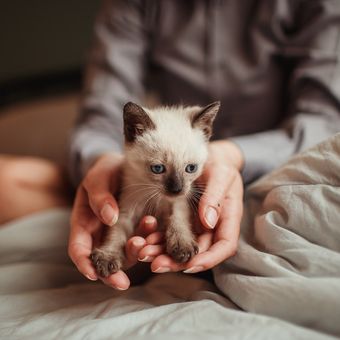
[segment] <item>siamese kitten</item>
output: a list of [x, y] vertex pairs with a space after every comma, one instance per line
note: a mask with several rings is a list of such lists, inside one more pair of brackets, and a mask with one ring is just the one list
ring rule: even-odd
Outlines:
[[187, 262], [199, 251], [192, 228], [192, 211], [190, 203], [194, 182], [201, 174], [208, 155], [208, 142], [212, 132], [212, 124], [220, 106], [219, 102], [212, 103], [204, 108], [198, 107], [162, 107], [152, 110], [143, 108], [129, 101], [123, 108], [125, 144], [125, 162], [123, 166], [122, 187], [119, 199], [120, 212], [118, 222], [112, 227], [108, 228], [101, 246], [94, 249], [90, 257], [97, 272], [101, 277], [106, 277], [122, 268], [125, 258], [125, 246], [127, 239], [133, 235], [136, 226], [144, 215], [151, 214], [157, 218], [159, 226], [165, 231], [166, 252], [177, 262]]

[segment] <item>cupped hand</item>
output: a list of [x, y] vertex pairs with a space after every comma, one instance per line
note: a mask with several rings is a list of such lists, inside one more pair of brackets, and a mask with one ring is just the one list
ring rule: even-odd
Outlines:
[[146, 238], [146, 245], [141, 249], [139, 254], [140, 260], [151, 263], [152, 272], [161, 273], [172, 271], [183, 271], [186, 273], [196, 273], [210, 269], [235, 254], [237, 247], [241, 221], [243, 210], [243, 184], [240, 172], [243, 165], [243, 160], [242, 153], [236, 145], [229, 141], [224, 141], [219, 141], [211, 142], [209, 146], [209, 157], [202, 175], [198, 181], [204, 185], [204, 191], [200, 199], [198, 207], [199, 223], [195, 226], [200, 229], [198, 237], [199, 253], [192, 258], [189, 262], [180, 264], [175, 262], [171, 257], [165, 254], [163, 242], [165, 236], [159, 232], [153, 233]]
[[[86, 277], [91, 280], [101, 279], [106, 284], [117, 289], [124, 290], [128, 288], [130, 284], [130, 280], [126, 273], [121, 270], [107, 278], [102, 278], [97, 275], [91, 263], [89, 257], [93, 248], [100, 240], [105, 225], [109, 227], [114, 225], [118, 218], [119, 212], [117, 202], [112, 193], [118, 192], [122, 160], [122, 156], [113, 153], [101, 156], [89, 170], [84, 179], [78, 188], [71, 216], [71, 225], [68, 248], [68, 252], [70, 257], [80, 272]], [[156, 230], [156, 221], [152, 216], [147, 216], [142, 219], [140, 224], [136, 231], [136, 235], [128, 240], [126, 247], [127, 262], [124, 267], [128, 268], [136, 264], [139, 252], [146, 244], [145, 237]]]

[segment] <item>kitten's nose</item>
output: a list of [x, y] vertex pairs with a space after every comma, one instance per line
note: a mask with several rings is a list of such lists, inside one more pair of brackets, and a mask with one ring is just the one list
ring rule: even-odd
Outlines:
[[168, 193], [173, 194], [178, 194], [182, 192], [183, 186], [182, 180], [177, 176], [169, 176], [165, 184], [166, 190]]

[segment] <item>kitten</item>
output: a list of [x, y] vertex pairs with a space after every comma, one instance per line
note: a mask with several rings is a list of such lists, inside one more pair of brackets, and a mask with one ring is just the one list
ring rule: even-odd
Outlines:
[[192, 210], [190, 206], [190, 197], [195, 180], [201, 175], [208, 153], [208, 142], [212, 133], [212, 124], [220, 106], [219, 102], [212, 103], [204, 108], [198, 107], [163, 107], [151, 110], [142, 108], [136, 104], [129, 102], [123, 108], [125, 144], [125, 162], [123, 166], [122, 189], [119, 199], [120, 212], [118, 221], [113, 227], [109, 228], [101, 246], [94, 249], [90, 257], [97, 272], [101, 277], [106, 277], [122, 268], [125, 258], [125, 244], [128, 238], [132, 236], [136, 226], [143, 215], [150, 214], [156, 217], [159, 225], [165, 232], [166, 251], [176, 262], [187, 262], [199, 251], [192, 228]]

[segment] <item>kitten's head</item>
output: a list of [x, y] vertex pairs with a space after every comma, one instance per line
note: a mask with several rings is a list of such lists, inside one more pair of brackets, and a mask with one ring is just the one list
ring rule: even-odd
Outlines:
[[124, 128], [128, 176], [132, 176], [139, 182], [148, 185], [161, 194], [163, 198], [171, 198], [188, 194], [193, 183], [201, 174], [208, 155], [208, 143], [212, 133], [212, 124], [220, 106], [219, 101], [202, 108], [197, 106], [193, 107], [163, 107], [151, 110], [143, 108], [129, 101], [124, 107]]

